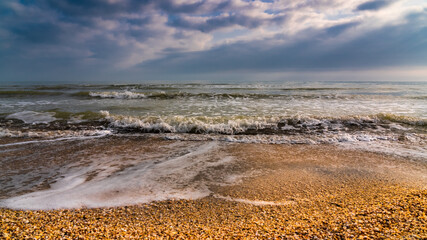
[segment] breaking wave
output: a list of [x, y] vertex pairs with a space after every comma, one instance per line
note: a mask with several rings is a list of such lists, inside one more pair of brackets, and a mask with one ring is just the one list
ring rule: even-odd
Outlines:
[[136, 116], [112, 114], [108, 111], [93, 112], [89, 111], [74, 113], [52, 109], [44, 112], [26, 111], [10, 114], [0, 118], [0, 122], [13, 121], [17, 128], [22, 128], [22, 124], [26, 124], [36, 128], [40, 125], [46, 125], [50, 129], [77, 129], [88, 126], [110, 128], [122, 132], [167, 133], [223, 134], [228, 135], [252, 135], [263, 134], [276, 135], [317, 134], [329, 132], [343, 132], [366, 131], [380, 132], [391, 131], [397, 132], [410, 131], [426, 131], [427, 119], [384, 113], [367, 116], [323, 117], [278, 116], [241, 116], [237, 115], [231, 116], [186, 116], [182, 115], [156, 116]]
[[147, 96], [146, 95], [142, 93], [138, 93], [129, 91], [125, 91], [123, 92], [89, 92], [88, 95], [92, 97], [107, 98], [127, 99], [132, 99], [147, 98]]
[[427, 126], [427, 119], [421, 119], [413, 117], [399, 115], [387, 113], [381, 113], [376, 115], [377, 118], [383, 120], [400, 123], [417, 126]]
[[357, 131], [407, 131], [413, 126], [424, 128], [427, 124], [427, 120], [400, 116], [389, 114], [380, 114], [373, 116], [361, 117], [323, 118], [309, 118], [274, 116], [225, 116], [217, 117], [195, 116], [135, 116], [117, 115], [111, 114], [107, 111], [101, 111], [101, 113], [111, 126], [122, 131], [134, 132], [163, 133], [186, 133], [209, 134], [211, 133], [231, 135], [240, 134], [252, 135], [261, 134], [275, 134], [284, 135], [306, 133], [316, 133], [335, 132], [342, 131], [346, 132]]
[[123, 91], [119, 92], [115, 91], [109, 92], [82, 92], [74, 94], [76, 96], [85, 96], [99, 98], [104, 98], [127, 99], [144, 99], [148, 98], [159, 99], [169, 99], [190, 97], [209, 98], [265, 98], [281, 96], [282, 95], [260, 94], [255, 94], [233, 93], [199, 93], [177, 92], [166, 92], [168, 93], [162, 91], [158, 92], [145, 92], [147, 93], [128, 91]]

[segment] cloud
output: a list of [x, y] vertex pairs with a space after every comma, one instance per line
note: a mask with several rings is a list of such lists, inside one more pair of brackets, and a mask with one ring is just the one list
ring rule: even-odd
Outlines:
[[411, 15], [407, 17], [408, 22], [402, 25], [392, 26], [376, 29], [352, 39], [344, 42], [337, 41], [333, 43], [329, 42], [331, 38], [335, 38], [339, 34], [359, 25], [359, 23], [350, 23], [338, 25], [328, 28], [324, 31], [313, 30], [307, 33], [305, 37], [286, 44], [274, 45], [274, 39], [250, 42], [240, 42], [229, 45], [223, 45], [205, 52], [176, 54], [172, 57], [145, 63], [139, 66], [143, 69], [154, 71], [158, 68], [161, 69], [167, 66], [169, 70], [179, 73], [189, 72], [202, 73], [236, 71], [289, 71], [356, 69], [369, 69], [396, 66], [421, 66], [427, 64], [427, 26], [423, 26], [421, 22], [409, 21], [414, 19], [423, 20], [424, 13], [419, 13], [418, 16]]
[[331, 36], [336, 36], [360, 24], [359, 22], [348, 22], [350, 23], [345, 23], [336, 25], [328, 28], [326, 30], [327, 34]]
[[[419, 4], [418, 0], [396, 1], [389, 5], [390, 1], [373, 1], [367, 2], [340, 0], [251, 1], [235, 0], [224, 1], [212, 0], [89, 0], [83, 1], [57, 0], [24, 1], [12, 0], [0, 1], [0, 62], [2, 75], [12, 76], [11, 71], [21, 68], [34, 69], [31, 75], [46, 75], [46, 71], [51, 71], [50, 76], [61, 72], [81, 72], [93, 77], [104, 71], [115, 72], [151, 73], [150, 76], [177, 73], [181, 74], [249, 71], [304, 71], [310, 69], [331, 69], [364, 68], [405, 65], [425, 65], [426, 13], [427, 4]], [[66, 62], [66, 67], [58, 66]], [[37, 61], [37, 68], [32, 67]]]
[[59, 41], [60, 36], [63, 34], [62, 29], [58, 26], [54, 24], [48, 23], [27, 23], [29, 24], [15, 26], [15, 27], [10, 29], [11, 33], [17, 36], [19, 39], [33, 43], [51, 43]]
[[276, 16], [269, 18], [256, 17], [252, 16], [233, 14], [225, 14], [223, 15], [217, 16], [209, 18], [193, 18], [177, 17], [169, 21], [169, 25], [180, 28], [196, 30], [203, 32], [210, 32], [218, 29], [236, 26], [238, 26], [250, 29], [271, 24], [279, 24], [283, 22], [287, 18], [284, 16]]
[[45, 4], [59, 12], [67, 16], [80, 17], [95, 17], [113, 17], [119, 15], [123, 13], [131, 13], [143, 11], [142, 10], [154, 2], [156, 2], [151, 0], [130, 0], [118, 1], [110, 0], [112, 1], [94, 0], [46, 0]]
[[356, 9], [360, 11], [373, 10], [378, 10], [387, 6], [391, 3], [391, 1], [383, 0], [373, 0], [375, 1], [370, 1], [360, 4]]

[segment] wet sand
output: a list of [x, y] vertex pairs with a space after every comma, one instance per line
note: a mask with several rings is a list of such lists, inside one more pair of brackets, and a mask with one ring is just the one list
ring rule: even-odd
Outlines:
[[[207, 197], [192, 200], [178, 199], [116, 207], [70, 209], [66, 210], [24, 211], [5, 208], [0, 209], [2, 238], [64, 238], [166, 238], [198, 239], [203, 238], [287, 238], [296, 239], [331, 238], [335, 239], [350, 238], [387, 238], [398, 239], [405, 238], [418, 239], [427, 238], [427, 162], [355, 150], [342, 149], [331, 145], [280, 145], [220, 143], [220, 152], [237, 160], [227, 165], [214, 165], [199, 172], [190, 181], [202, 183], [211, 191]], [[59, 147], [45, 146], [52, 156], [51, 165], [93, 157], [102, 152], [111, 155], [127, 152], [139, 155], [176, 143], [171, 141], [135, 138], [115, 138], [67, 144], [69, 152], [61, 151]], [[236, 180], [224, 185], [214, 177], [221, 172], [226, 172], [229, 180], [236, 176]], [[25, 169], [24, 164], [11, 160], [14, 167]], [[8, 195], [15, 196], [17, 191], [7, 191]], [[61, 158], [55, 158], [59, 151], [63, 154]], [[4, 151], [3, 156], [12, 153]], [[90, 152], [82, 150], [90, 147]], [[23, 156], [30, 154], [23, 152]]]

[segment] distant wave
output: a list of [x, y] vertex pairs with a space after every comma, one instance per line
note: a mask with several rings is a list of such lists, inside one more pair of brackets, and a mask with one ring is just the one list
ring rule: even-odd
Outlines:
[[[146, 93], [126, 91], [121, 92], [117, 92], [113, 91], [114, 92], [87, 92], [87, 95], [91, 97], [105, 98], [128, 99], [143, 99], [147, 98], [162, 99], [170, 99], [188, 97], [211, 98], [243, 98], [247, 97], [256, 98], [263, 98], [274, 97], [274, 95], [262, 94], [255, 94], [233, 93], [198, 93], [176, 92], [150, 92]], [[86, 93], [82, 93], [81, 96], [86, 95]]]
[[125, 91], [123, 92], [88, 92], [89, 96], [93, 97], [108, 98], [127, 99], [134, 99], [147, 98], [147, 96], [146, 95], [142, 93], [138, 93], [129, 91]]
[[233, 90], [271, 90], [294, 91], [314, 91], [337, 90], [359, 90], [364, 88], [359, 88], [321, 87], [314, 87], [306, 88], [302, 87], [284, 88], [280, 85], [243, 85], [221, 84], [169, 84], [150, 85], [146, 85], [130, 84], [128, 85], [112, 85], [101, 87], [104, 89], [115, 89], [132, 90], [130, 89], [139, 90], [168, 90], [191, 89], [210, 89]]
[[364, 88], [317, 88], [313, 87], [315, 88], [283, 88], [280, 90], [285, 91], [319, 91], [336, 90], [359, 90]]
[[156, 92], [146, 92], [124, 91], [107, 91], [103, 92], [87, 91], [83, 91], [71, 94], [76, 97], [91, 98], [99, 98], [122, 99], [165, 99], [188, 98], [200, 98], [207, 99], [211, 98], [218, 99], [236, 99], [240, 98], [261, 99], [274, 99], [278, 98], [283, 99], [354, 99], [364, 99], [385, 98], [388, 96], [380, 95], [382, 96], [370, 95], [356, 95], [346, 94], [344, 95], [332, 93], [328, 94], [323, 93], [314, 94], [316, 93], [304, 94], [274, 94], [252, 93], [192, 93], [179, 91], [175, 92], [166, 92], [162, 91]]

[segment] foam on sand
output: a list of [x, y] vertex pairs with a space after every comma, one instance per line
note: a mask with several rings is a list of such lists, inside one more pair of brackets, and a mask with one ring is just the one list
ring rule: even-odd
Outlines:
[[[321, 193], [317, 189], [329, 187], [329, 182], [340, 183], [344, 180], [351, 184], [358, 179], [364, 182], [369, 177], [412, 182], [422, 182], [425, 187], [426, 177], [425, 172], [426, 162], [393, 157], [387, 155], [355, 150], [349, 141], [350, 150], [328, 144], [317, 145], [313, 144], [293, 145], [285, 144], [239, 143], [211, 140], [186, 141], [176, 140], [164, 140], [157, 134], [148, 135], [135, 136], [126, 135], [120, 136], [113, 135], [105, 138], [87, 138], [81, 141], [41, 141], [36, 144], [20, 145], [14, 144], [3, 147], [0, 152], [0, 168], [4, 171], [0, 178], [0, 207], [19, 209], [44, 209], [110, 207], [129, 205], [174, 199], [194, 200], [208, 196], [234, 202], [262, 206], [275, 205], [285, 205], [301, 202], [308, 187], [313, 194]], [[374, 142], [366, 142], [368, 146]]]
[[81, 140], [93, 138], [97, 138], [104, 137], [113, 133], [109, 130], [93, 130], [71, 131], [44, 132], [31, 132], [33, 131], [26, 132], [16, 131], [12, 131], [5, 129], [0, 128], [0, 137], [25, 138], [43, 138], [39, 140], [20, 141], [18, 142], [4, 144], [0, 144], [0, 148], [12, 146], [16, 145], [20, 145], [51, 142], [70, 140]]
[[192, 143], [177, 142], [166, 146], [160, 151], [150, 154], [132, 153], [109, 156], [101, 154], [97, 156], [92, 156], [84, 161], [65, 166], [52, 173], [54, 179], [49, 189], [30, 193], [2, 200], [0, 206], [17, 209], [47, 209], [93, 207], [105, 207], [127, 205], [170, 199], [195, 199], [207, 196], [212, 193], [207, 186], [217, 180], [223, 184], [221, 171], [216, 171], [215, 167], [231, 164], [233, 159], [220, 153], [218, 142]]

